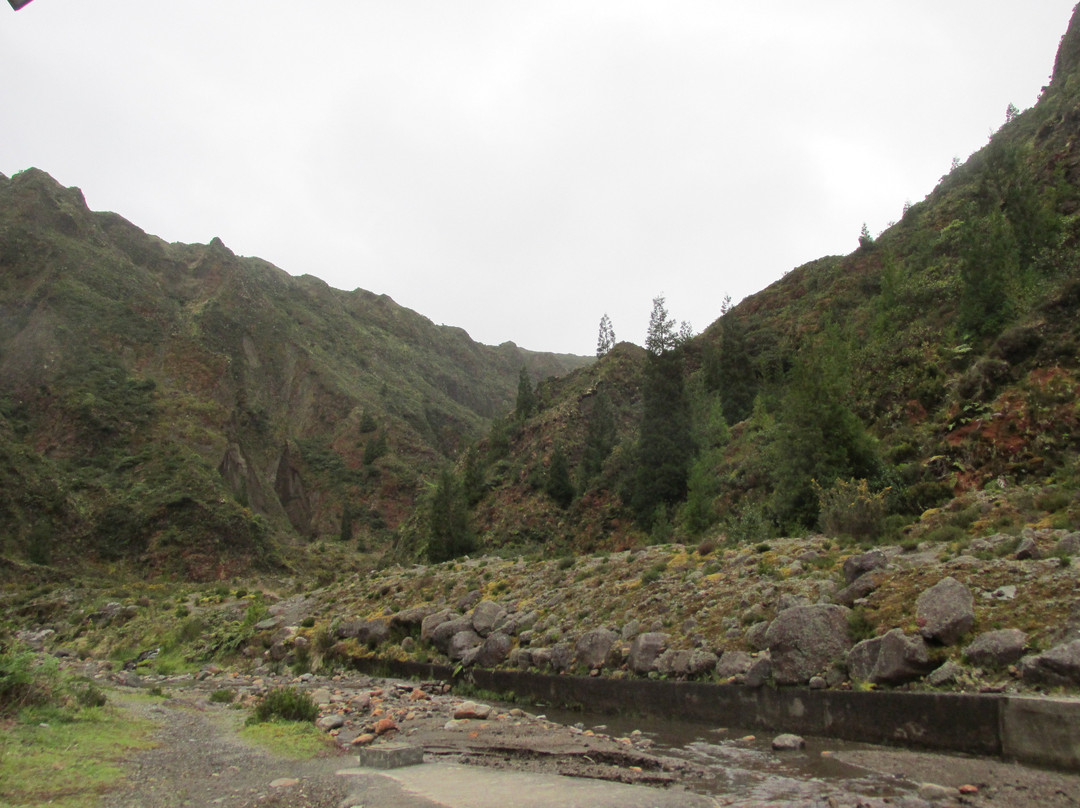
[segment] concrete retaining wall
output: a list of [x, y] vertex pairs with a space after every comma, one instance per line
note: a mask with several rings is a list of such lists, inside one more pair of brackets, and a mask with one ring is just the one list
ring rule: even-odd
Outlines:
[[[710, 683], [547, 675], [514, 671], [471, 669], [468, 678], [479, 688], [566, 706], [580, 706], [597, 713], [627, 713], [695, 721], [750, 729], [790, 732], [864, 742], [998, 757], [1032, 764], [1072, 770], [1080, 769], [1080, 700], [982, 695], [905, 692], [860, 692], [795, 688], [750, 688]], [[354, 660], [358, 669], [420, 679], [452, 679], [452, 669], [446, 666], [384, 660]]]

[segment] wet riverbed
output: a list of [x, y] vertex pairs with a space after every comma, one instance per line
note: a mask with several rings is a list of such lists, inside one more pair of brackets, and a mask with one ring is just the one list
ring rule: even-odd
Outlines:
[[784, 805], [790, 808], [800, 806], [919, 806], [928, 804], [918, 794], [921, 783], [906, 776], [878, 772], [848, 763], [843, 759], [847, 754], [879, 751], [879, 747], [808, 736], [805, 748], [797, 751], [773, 751], [771, 742], [776, 733], [754, 733], [736, 728], [711, 726], [694, 722], [588, 714], [541, 705], [533, 708], [553, 721], [614, 736], [625, 736], [638, 732], [650, 739], [656, 752], [686, 759], [703, 768], [707, 774], [684, 783], [689, 789], [715, 797], [721, 805], [736, 806]]

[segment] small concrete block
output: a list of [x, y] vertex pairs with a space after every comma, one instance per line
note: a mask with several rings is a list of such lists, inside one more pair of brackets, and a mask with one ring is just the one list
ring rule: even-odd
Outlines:
[[357, 750], [357, 760], [360, 767], [379, 769], [390, 769], [419, 764], [423, 763], [423, 748], [402, 743], [393, 743], [391, 744], [381, 744]]

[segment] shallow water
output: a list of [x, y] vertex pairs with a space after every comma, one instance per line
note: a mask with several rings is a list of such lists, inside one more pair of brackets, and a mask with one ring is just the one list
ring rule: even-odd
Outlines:
[[778, 752], [771, 749], [771, 740], [780, 733], [743, 730], [679, 720], [589, 714], [537, 705], [534, 709], [553, 721], [617, 737], [626, 736], [636, 730], [653, 742], [652, 751], [688, 760], [706, 769], [706, 777], [690, 779], [684, 783], [690, 789], [720, 798], [720, 804], [735, 806], [781, 805], [788, 806], [823, 806], [831, 797], [836, 805], [902, 805], [917, 789], [917, 785], [903, 779], [879, 774], [841, 761], [834, 755], [849, 750], [875, 748], [868, 745], [813, 737], [806, 737], [806, 746], [802, 751]]

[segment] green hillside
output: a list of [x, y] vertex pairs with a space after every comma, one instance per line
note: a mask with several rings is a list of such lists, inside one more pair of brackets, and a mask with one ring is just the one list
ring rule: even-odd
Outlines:
[[86, 558], [125, 561], [205, 579], [280, 560], [278, 547], [319, 537], [354, 538], [364, 545], [381, 545], [412, 509], [426, 478], [455, 457], [462, 445], [486, 431], [492, 418], [512, 406], [521, 367], [537, 378], [558, 374], [589, 360], [476, 344], [463, 330], [440, 326], [384, 297], [361, 291], [341, 292], [312, 277], [295, 278], [261, 260], [236, 256], [216, 238], [208, 245], [167, 244], [112, 213], [91, 213], [77, 189], [64, 189], [44, 172], [32, 169], [0, 181], [0, 440], [4, 474], [0, 519], [5, 555], [65, 566]]
[[[824, 257], [801, 266], [724, 314], [699, 336], [654, 356], [622, 345], [593, 366], [542, 386], [540, 414], [506, 424], [484, 445], [486, 492], [470, 513], [480, 545], [536, 544], [548, 552], [617, 549], [645, 542], [713, 537], [742, 542], [820, 529], [865, 540], [906, 542], [928, 534], [960, 541], [978, 532], [1018, 532], [1023, 526], [1080, 528], [1077, 462], [1080, 451], [1080, 26], [1075, 18], [1061, 46], [1051, 82], [1034, 108], [1021, 112], [1010, 106], [1002, 126], [985, 148], [952, 170], [931, 193], [875, 239], [866, 233], [852, 255]], [[618, 432], [599, 474], [585, 469], [590, 419], [599, 389], [608, 391]], [[568, 458], [577, 495], [568, 505], [555, 502], [545, 487], [555, 446]], [[647, 414], [651, 405], [670, 419], [690, 418], [679, 447], [659, 451]], [[662, 362], [681, 369], [681, 389], [649, 390], [650, 367], [658, 379]], [[674, 492], [656, 495], [663, 476]]]

